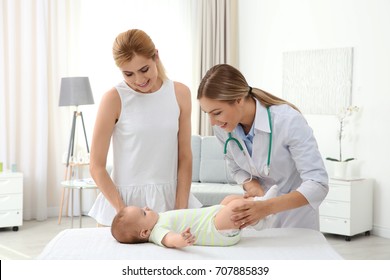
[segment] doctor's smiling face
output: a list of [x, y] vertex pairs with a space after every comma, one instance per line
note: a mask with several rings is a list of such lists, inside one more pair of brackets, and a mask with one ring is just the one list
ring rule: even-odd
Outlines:
[[251, 90], [243, 75], [235, 68], [227, 64], [220, 64], [214, 66], [208, 70], [202, 79], [198, 89], [197, 100], [198, 98], [202, 110], [208, 114], [212, 125], [217, 125], [227, 132], [233, 131], [238, 124], [241, 124], [245, 130], [251, 127], [253, 123], [255, 110], [255, 100], [250, 94]]
[[206, 97], [199, 98], [199, 102], [202, 110], [209, 115], [210, 121], [212, 126], [216, 125], [220, 127], [226, 131], [229, 132], [233, 131], [240, 122], [242, 118], [242, 110], [243, 108], [242, 103], [242, 99], [238, 99], [234, 101], [228, 102], [230, 101], [223, 101], [211, 99]]

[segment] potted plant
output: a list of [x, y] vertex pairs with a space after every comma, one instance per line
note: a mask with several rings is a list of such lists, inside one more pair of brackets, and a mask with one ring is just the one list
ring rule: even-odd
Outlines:
[[343, 157], [342, 146], [342, 139], [344, 138], [345, 134], [345, 129], [346, 121], [354, 112], [358, 112], [359, 111], [359, 107], [355, 106], [348, 106], [350, 107], [343, 108], [337, 116], [339, 123], [338, 139], [339, 145], [339, 157], [337, 158], [328, 157], [325, 159], [335, 163], [334, 166], [334, 177], [343, 179], [344, 178], [346, 173], [347, 163], [350, 161], [355, 160], [355, 158], [348, 158], [344, 159]]

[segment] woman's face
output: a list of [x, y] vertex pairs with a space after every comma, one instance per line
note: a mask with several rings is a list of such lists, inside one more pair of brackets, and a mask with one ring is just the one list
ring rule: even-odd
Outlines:
[[225, 101], [221, 101], [207, 98], [208, 97], [203, 97], [199, 99], [199, 102], [202, 110], [209, 115], [210, 121], [212, 126], [216, 125], [220, 127], [226, 131], [229, 132], [233, 131], [238, 124], [239, 124], [242, 117], [242, 99], [237, 99], [234, 103], [230, 103]]
[[142, 56], [136, 55], [131, 61], [126, 62], [121, 65], [120, 69], [127, 84], [134, 90], [141, 93], [151, 93], [156, 91], [162, 86], [162, 81], [158, 77], [158, 73], [156, 61], [158, 58], [157, 54], [155, 60], [151, 58], [146, 58]]

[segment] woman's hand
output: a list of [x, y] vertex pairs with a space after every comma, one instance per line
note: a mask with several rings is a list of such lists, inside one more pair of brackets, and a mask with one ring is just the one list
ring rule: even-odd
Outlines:
[[241, 229], [253, 224], [256, 224], [260, 220], [264, 218], [268, 215], [266, 211], [267, 207], [266, 201], [252, 201], [242, 200], [237, 206], [232, 209], [233, 213], [231, 220]]
[[264, 195], [264, 191], [260, 184], [257, 180], [253, 180], [249, 181], [251, 182], [245, 183], [243, 187], [245, 191], [244, 198], [260, 196], [262, 196]]

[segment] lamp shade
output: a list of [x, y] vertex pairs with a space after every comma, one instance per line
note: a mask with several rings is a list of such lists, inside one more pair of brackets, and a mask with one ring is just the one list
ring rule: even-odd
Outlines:
[[90, 84], [88, 77], [65, 77], [61, 79], [60, 97], [59, 102], [59, 106], [74, 106], [83, 105], [94, 104], [94, 101]]

